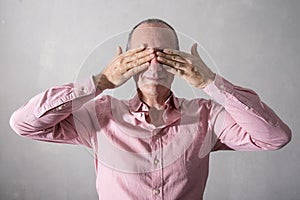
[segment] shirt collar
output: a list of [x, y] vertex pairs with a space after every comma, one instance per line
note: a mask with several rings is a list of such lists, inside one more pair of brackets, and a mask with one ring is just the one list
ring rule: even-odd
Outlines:
[[[136, 112], [141, 111], [146, 111], [148, 110], [148, 106], [143, 102], [140, 99], [137, 93], [136, 94], [133, 98], [129, 100], [129, 107], [130, 111]], [[173, 92], [171, 90], [171, 93], [168, 98], [165, 102], [166, 109], [169, 109], [173, 107], [176, 109], [179, 109], [179, 102], [178, 98], [174, 96]]]

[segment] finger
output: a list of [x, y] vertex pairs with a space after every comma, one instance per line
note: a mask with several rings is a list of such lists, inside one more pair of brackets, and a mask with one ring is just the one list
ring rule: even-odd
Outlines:
[[149, 55], [147, 55], [138, 59], [132, 60], [132, 61], [127, 63], [125, 62], [126, 63], [125, 66], [126, 71], [127, 71], [135, 67], [142, 65], [147, 62], [151, 62], [151, 61], [155, 56], [155, 54], [153, 53]]
[[188, 53], [173, 49], [165, 49], [164, 48], [163, 53], [171, 55], [176, 55], [180, 56], [184, 58], [190, 56], [190, 54], [188, 54]]
[[176, 61], [184, 64], [186, 63], [186, 60], [180, 56], [176, 55], [170, 55], [160, 52], [156, 52], [156, 54], [158, 57], [162, 57], [167, 59], [170, 60]]
[[131, 62], [136, 60], [147, 56], [153, 54], [154, 56], [153, 52], [154, 54], [154, 50], [152, 49], [144, 49], [143, 51], [137, 52], [134, 54], [124, 55], [127, 57], [124, 57], [124, 62], [126, 63]]
[[180, 76], [184, 74], [184, 71], [180, 69], [178, 69], [165, 65], [163, 65], [163, 68], [168, 72], [175, 75], [179, 75]]
[[143, 44], [141, 45], [137, 48], [133, 49], [131, 49], [125, 52], [124, 55], [125, 56], [131, 55], [144, 50], [146, 47], [146, 46], [147, 45]]
[[122, 54], [122, 50], [121, 46], [118, 46], [117, 49], [117, 55], [115, 56], [118, 56]]
[[191, 53], [192, 55], [200, 57], [200, 56], [197, 50], [197, 43], [194, 43], [191, 48]]
[[145, 63], [139, 66], [133, 68], [129, 70], [125, 73], [124, 72], [123, 76], [128, 79], [136, 74], [137, 74], [145, 70], [149, 67], [150, 63], [148, 62]]
[[157, 60], [161, 63], [177, 69], [182, 69], [182, 71], [185, 67], [185, 64], [183, 63], [172, 60], [167, 59], [163, 57], [158, 57]]
[[197, 43], [194, 43], [191, 48], [191, 54], [193, 55], [197, 55]]
[[138, 59], [134, 61], [134, 67], [137, 66], [139, 66], [143, 64], [151, 61], [155, 56], [155, 54], [152, 54], [148, 55], [144, 57]]

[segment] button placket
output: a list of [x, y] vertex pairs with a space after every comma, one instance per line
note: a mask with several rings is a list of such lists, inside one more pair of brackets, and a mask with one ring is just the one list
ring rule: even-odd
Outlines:
[[161, 199], [162, 197], [163, 179], [162, 160], [161, 158], [162, 154], [162, 149], [161, 145], [162, 145], [161, 137], [158, 137], [156, 141], [158, 148], [159, 146], [157, 153], [154, 158], [153, 161], [154, 166], [154, 170], [152, 173], [152, 181], [153, 179], [152, 186], [152, 191], [154, 199]]
[[156, 155], [155, 155], [153, 160], [154, 168], [159, 169], [157, 168], [161, 166], [161, 158], [162, 154], [161, 143], [161, 137], [160, 137], [157, 135], [156, 135], [152, 137], [156, 138], [155, 142], [156, 150], [157, 151]]

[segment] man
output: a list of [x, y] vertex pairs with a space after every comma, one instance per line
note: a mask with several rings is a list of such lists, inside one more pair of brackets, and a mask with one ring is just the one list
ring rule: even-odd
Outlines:
[[[12, 115], [10, 123], [13, 129], [20, 135], [43, 141], [86, 145], [94, 151], [97, 176], [96, 182], [99, 199], [202, 199], [208, 174], [209, 155], [211, 151], [226, 149], [246, 151], [259, 150], [273, 150], [281, 148], [291, 140], [291, 131], [267, 105], [263, 103], [255, 92], [234, 85], [219, 75], [212, 72], [204, 63], [197, 52], [196, 44], [192, 46], [190, 54], [179, 51], [178, 39], [174, 29], [164, 21], [156, 19], [149, 19], [140, 23], [132, 30], [128, 42], [127, 51], [122, 54], [122, 49], [118, 47], [118, 54], [108, 66], [100, 73], [85, 82], [57, 87], [53, 87], [34, 97]], [[178, 75], [195, 87], [203, 90], [216, 100], [195, 99], [189, 100], [175, 97], [170, 88], [175, 74]], [[116, 88], [123, 84], [132, 77], [136, 81], [137, 95], [129, 100], [119, 100], [109, 96], [104, 96], [94, 101], [90, 101], [95, 95], [100, 95], [104, 90]]]

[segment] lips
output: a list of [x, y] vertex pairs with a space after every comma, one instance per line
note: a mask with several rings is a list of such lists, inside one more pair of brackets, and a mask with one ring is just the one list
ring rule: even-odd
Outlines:
[[152, 77], [144, 76], [144, 79], [152, 81], [157, 81], [165, 79], [165, 77]]
[[145, 77], [145, 79], [152, 80], [153, 81], [157, 81], [163, 78], [148, 77]]

